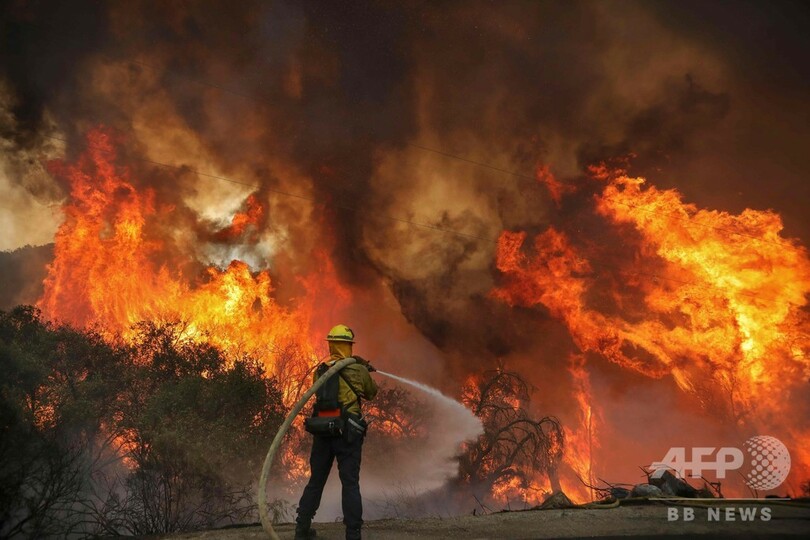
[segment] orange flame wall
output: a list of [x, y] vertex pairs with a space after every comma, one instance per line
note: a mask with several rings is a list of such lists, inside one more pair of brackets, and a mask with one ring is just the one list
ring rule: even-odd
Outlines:
[[[703, 402], [704, 419], [717, 416], [740, 432], [774, 434], [787, 442], [797, 464], [807, 466], [807, 254], [798, 244], [782, 237], [777, 213], [747, 211], [736, 215], [697, 209], [672, 192], [605, 169], [586, 182], [599, 194], [587, 200], [578, 182], [585, 166], [634, 151], [634, 168], [704, 197], [711, 208], [778, 207], [789, 229], [806, 234], [810, 157], [802, 19], [785, 5], [776, 10], [762, 2], [730, 15], [710, 2], [383, 3], [375, 6], [274, 2], [90, 2], [92, 9], [76, 9], [74, 3], [5, 2], [0, 24], [14, 54], [0, 55], [0, 181], [7, 187], [3, 214], [6, 248], [49, 243], [59, 221], [41, 204], [61, 202], [65, 215], [39, 305], [47, 316], [124, 333], [139, 319], [185, 319], [189, 334], [232, 348], [258, 349], [277, 375], [291, 371], [272, 350], [295, 349], [311, 356], [337, 313], [363, 334], [362, 351], [383, 367], [456, 393], [467, 376], [504, 361], [539, 388], [534, 412], [563, 419], [572, 457], [581, 476], [608, 472], [606, 460], [619, 438], [616, 415], [651, 407], [628, 392], [606, 396], [607, 386], [649, 390], [649, 395], [686, 403]], [[77, 134], [100, 122], [130, 135], [119, 150], [108, 131], [93, 130], [88, 151], [75, 159], [49, 165], [60, 184], [41, 171], [40, 162], [82, 143]], [[680, 412], [681, 426], [698, 419], [699, 405]], [[567, 221], [573, 212], [588, 214], [586, 223]], [[498, 248], [489, 239], [504, 229]]]
[[[496, 263], [503, 282], [491, 294], [510, 305], [543, 306], [566, 325], [579, 351], [598, 354], [621, 366], [655, 378], [671, 375], [678, 387], [749, 434], [762, 433], [781, 437], [794, 454], [794, 479], [804, 479], [810, 470], [810, 432], [794, 419], [803, 415], [800, 403], [808, 375], [806, 294], [810, 291], [810, 262], [805, 248], [780, 236], [781, 222], [776, 213], [747, 210], [739, 215], [701, 210], [682, 202], [679, 193], [644, 186], [644, 179], [601, 174], [606, 185], [595, 201], [596, 211], [628, 241], [636, 242], [633, 258], [612, 266], [576, 243], [565, 232], [552, 227], [537, 235], [529, 248], [524, 232], [503, 232], [497, 248]], [[286, 381], [307, 370], [331, 313], [350, 302], [350, 292], [340, 282], [326, 254], [314, 253], [315, 272], [301, 279], [300, 294], [289, 306], [278, 303], [269, 271], [253, 272], [248, 265], [236, 259], [225, 269], [209, 267], [195, 279], [186, 278], [180, 267], [189, 257], [175, 248], [160, 223], [176, 209], [157, 202], [153, 188], [138, 189], [128, 170], [114, 165], [116, 151], [110, 134], [98, 128], [88, 135], [88, 150], [73, 163], [52, 162], [49, 169], [68, 183], [71, 195], [64, 206], [65, 218], [55, 237], [55, 254], [39, 304], [47, 316], [83, 326], [92, 324], [127, 335], [133, 323], [142, 320], [185, 320], [188, 335], [236, 350], [265, 351], [270, 373], [284, 369]], [[600, 408], [592, 402], [590, 380], [580, 355], [570, 365], [580, 425], [565, 426], [570, 447], [566, 462], [583, 478], [595, 479], [591, 468], [600, 444]], [[221, 242], [256, 234], [256, 225], [267, 216], [261, 200], [253, 193], [228, 226], [207, 236]], [[598, 297], [611, 299], [609, 307], [593, 299], [598, 276], [608, 272], [620, 275], [624, 282]], [[301, 353], [295, 365], [275, 366], [272, 351], [291, 344]], [[558, 196], [572, 192], [569, 187], [558, 187]]]
[[[64, 206], [65, 220], [55, 236], [55, 257], [49, 268], [44, 290], [39, 306], [47, 316], [82, 326], [95, 324], [107, 331], [129, 334], [131, 325], [142, 320], [180, 320], [185, 322], [188, 337], [203, 338], [225, 348], [264, 353], [270, 372], [274, 371], [271, 352], [278, 347], [295, 345], [306, 365], [296, 367], [306, 370], [330, 313], [347, 302], [349, 293], [337, 280], [331, 263], [322, 252], [312, 255], [317, 270], [301, 279], [301, 294], [290, 308], [276, 302], [271, 276], [268, 271], [254, 272], [243, 262], [234, 259], [225, 270], [209, 266], [197, 280], [183, 278], [180, 267], [190, 257], [170, 250], [170, 234], [160, 230], [160, 221], [174, 210], [172, 206], [156, 204], [152, 188], [138, 190], [130, 178], [130, 172], [114, 165], [116, 153], [111, 135], [97, 128], [88, 135], [88, 150], [74, 163], [55, 162], [49, 165], [54, 174], [66, 179], [71, 195]], [[247, 210], [236, 214], [231, 225], [219, 232], [222, 238], [238, 237], [265, 213], [260, 201], [252, 194], [247, 200]]]
[[[634, 259], [613, 264], [574, 246], [567, 233], [551, 228], [535, 237], [532, 246], [526, 246], [526, 232], [502, 232], [497, 251], [497, 265], [504, 283], [493, 291], [493, 296], [511, 305], [543, 306], [564, 322], [578, 348], [651, 377], [672, 376], [678, 386], [749, 435], [760, 433], [777, 435], [786, 443], [793, 454], [793, 481], [804, 480], [810, 471], [810, 430], [797, 420], [805, 416], [807, 382], [810, 371], [806, 354], [810, 327], [805, 309], [810, 288], [810, 259], [805, 248], [779, 235], [783, 224], [774, 212], [747, 210], [739, 215], [699, 209], [683, 202], [678, 191], [644, 187], [644, 179], [618, 175], [610, 180], [596, 200], [596, 210], [614, 227], [633, 227], [622, 237], [637, 240]], [[608, 292], [613, 304], [608, 307], [592, 300], [597, 276], [606, 273], [618, 274], [624, 282]]]

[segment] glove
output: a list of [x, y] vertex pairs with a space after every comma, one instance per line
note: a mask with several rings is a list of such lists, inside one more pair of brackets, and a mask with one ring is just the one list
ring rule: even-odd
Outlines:
[[371, 372], [376, 371], [367, 360], [359, 356], [355, 355], [354, 357], [357, 361], [360, 364], [367, 368], [369, 372]]

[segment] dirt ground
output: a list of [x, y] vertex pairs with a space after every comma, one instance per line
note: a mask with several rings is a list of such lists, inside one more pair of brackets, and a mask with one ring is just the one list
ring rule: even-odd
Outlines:
[[[715, 515], [720, 517], [713, 520], [708, 508], [662, 502], [640, 505], [630, 505], [609, 509], [566, 509], [507, 512], [478, 516], [469, 515], [449, 518], [387, 519], [367, 522], [364, 527], [364, 538], [373, 540], [436, 539], [504, 539], [654, 537], [660, 536], [688, 538], [699, 536], [707, 538], [770, 538], [810, 536], [810, 504], [790, 506], [778, 502], [770, 503], [745, 504], [729, 500], [716, 505]], [[259, 526], [172, 535], [171, 539], [213, 539], [240, 540], [268, 538]], [[318, 538], [329, 540], [343, 539], [344, 530], [341, 523], [317, 523]], [[293, 524], [283, 524], [276, 528], [281, 540], [293, 539]], [[749, 513], [755, 510], [757, 516], [752, 520], [742, 521], [740, 508], [746, 508]], [[688, 522], [683, 519], [685, 508], [694, 508], [694, 519]], [[770, 508], [770, 521], [762, 520], [762, 509]], [[679, 519], [670, 521], [674, 511], [668, 508], [677, 509]], [[734, 520], [726, 520], [727, 511]]]

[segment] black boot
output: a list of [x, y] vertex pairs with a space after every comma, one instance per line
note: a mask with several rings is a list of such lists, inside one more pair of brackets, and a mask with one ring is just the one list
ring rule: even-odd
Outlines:
[[299, 519], [296, 523], [295, 534], [294, 540], [307, 540], [311, 539], [316, 538], [317, 534], [315, 530], [311, 528], [311, 520], [303, 520]]
[[358, 529], [351, 529], [347, 528], [346, 531], [346, 537], [345, 535], [346, 540], [361, 540], [361, 531], [358, 527]]

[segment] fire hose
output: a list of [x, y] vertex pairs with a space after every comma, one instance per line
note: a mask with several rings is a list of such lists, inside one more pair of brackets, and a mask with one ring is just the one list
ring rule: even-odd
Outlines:
[[337, 362], [315, 381], [311, 388], [307, 390], [293, 407], [278, 430], [268, 450], [260, 476], [258, 490], [258, 503], [260, 519], [264, 530], [273, 540], [280, 540], [272, 525], [272, 519], [269, 518], [266, 498], [267, 484], [269, 473], [274, 457], [293, 421], [307, 402], [325, 382], [343, 368], [358, 361], [350, 356]]

